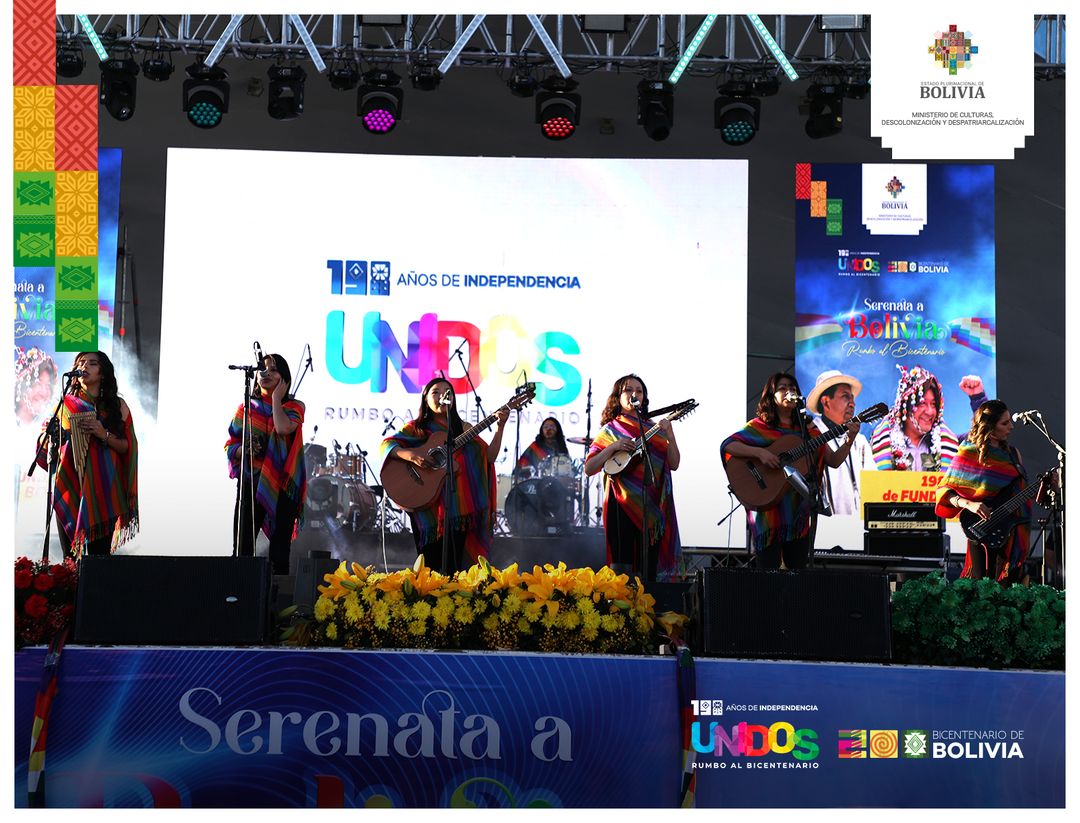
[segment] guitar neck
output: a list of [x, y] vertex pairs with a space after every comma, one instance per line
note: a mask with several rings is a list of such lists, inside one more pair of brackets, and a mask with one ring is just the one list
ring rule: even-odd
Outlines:
[[846, 426], [822, 419], [828, 426], [827, 431], [793, 449], [784, 452], [782, 459], [786, 462], [794, 462], [809, 453], [816, 452], [822, 445], [835, 438], [845, 430]]
[[509, 410], [509, 406], [502, 406], [493, 413], [464, 431], [464, 432], [454, 439], [452, 448], [456, 451], [474, 439], [482, 432], [488, 428], [496, 421], [498, 412], [505, 410]]
[[1017, 507], [1023, 504], [1029, 499], [1033, 498], [1037, 493], [1042, 481], [1042, 475], [1035, 482], [1027, 486], [1003, 504], [995, 507], [987, 521], [987, 525], [991, 527], [1010, 517]]
[[[687, 413], [692, 410], [693, 406], [676, 412], [663, 419], [674, 422]], [[660, 431], [661, 428], [659, 423], [656, 423], [645, 432], [644, 436], [644, 440], [647, 441]]]

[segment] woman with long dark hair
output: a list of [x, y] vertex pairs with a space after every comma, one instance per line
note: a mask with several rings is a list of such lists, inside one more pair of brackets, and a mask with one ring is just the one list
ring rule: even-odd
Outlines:
[[[991, 516], [992, 510], [988, 503], [1005, 490], [1011, 488], [1007, 495], [1024, 490], [1027, 478], [1019, 451], [1007, 443], [1014, 423], [1007, 407], [1001, 400], [989, 400], [981, 404], [974, 415], [971, 430], [959, 449], [940, 485], [937, 512], [940, 517], [955, 517], [964, 509], [985, 520]], [[1017, 582], [1023, 578], [1024, 566], [1029, 550], [1029, 529], [1031, 506], [1030, 501], [1018, 513], [1014, 529], [1005, 543], [996, 550], [968, 539], [966, 560], [961, 576], [979, 580], [988, 575], [1001, 582]]]
[[279, 353], [265, 356], [257, 381], [257, 390], [251, 399], [249, 440], [245, 442], [243, 427], [244, 407], [239, 405], [229, 426], [229, 436], [225, 445], [230, 477], [237, 479], [240, 485], [239, 500], [234, 509], [234, 550], [238, 556], [253, 556], [256, 533], [261, 529], [270, 540], [269, 555], [274, 574], [288, 574], [291, 545], [294, 535], [302, 526], [307, 480], [303, 450], [302, 427], [306, 405], [290, 394], [291, 372], [285, 359]]
[[[671, 472], [679, 468], [681, 457], [670, 420], [659, 420], [659, 431], [645, 443], [655, 483], [647, 483], [645, 460], [638, 458], [615, 475], [605, 475], [603, 518], [608, 563], [630, 567], [634, 573], [649, 581], [672, 579], [678, 572], [681, 547], [672, 490]], [[615, 381], [601, 416], [601, 429], [588, 450], [584, 470], [590, 476], [597, 474], [608, 460], [621, 452], [633, 452], [640, 441], [639, 413], [646, 432], [655, 424], [649, 417], [649, 400], [646, 385], [636, 374], [627, 374]], [[647, 534], [646, 569], [641, 569], [640, 557], [643, 531]]]
[[59, 529], [59, 539], [66, 555], [78, 557], [82, 554], [108, 555], [138, 531], [137, 445], [129, 407], [119, 395], [114, 366], [102, 351], [78, 353], [73, 368], [79, 372], [61, 407], [61, 440], [59, 468], [55, 480], [53, 507]]
[[[508, 412], [501, 408], [496, 414], [498, 428], [489, 444], [477, 436], [454, 451], [454, 485], [448, 494], [445, 488], [441, 489], [428, 506], [409, 512], [417, 554], [424, 554], [426, 566], [449, 575], [464, 568], [467, 556], [469, 564], [490, 553], [495, 517], [495, 483], [494, 462], [499, 453]], [[436, 433], [446, 433], [448, 441], [466, 431], [456, 407], [456, 394], [448, 380], [435, 377], [422, 390], [417, 417], [392, 436], [383, 441], [381, 449], [384, 463], [390, 456], [427, 468], [430, 462], [423, 445]], [[443, 545], [448, 503], [452, 556], [444, 558]]]
[[[753, 458], [769, 469], [781, 469], [780, 460], [768, 447], [783, 436], [803, 434], [797, 416], [801, 390], [795, 378], [787, 373], [779, 372], [771, 375], [764, 386], [756, 408], [756, 416], [723, 442], [721, 450], [724, 463], [730, 457]], [[766, 569], [778, 569], [782, 559], [785, 567], [792, 570], [805, 568], [809, 558], [811, 502], [790, 485], [774, 505], [762, 510], [746, 509], [756, 566]], [[812, 465], [819, 482], [825, 465], [835, 468], [844, 464], [860, 425], [849, 423], [846, 439], [834, 452], [824, 443], [812, 457]]]
[[541, 424], [540, 428], [534, 440], [522, 454], [518, 460], [516, 468], [519, 472], [532, 473], [538, 472], [542, 463], [550, 457], [558, 455], [569, 455], [561, 425], [555, 417], [547, 417]]

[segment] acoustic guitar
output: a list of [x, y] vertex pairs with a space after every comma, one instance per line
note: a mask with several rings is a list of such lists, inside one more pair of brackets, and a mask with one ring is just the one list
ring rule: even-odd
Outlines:
[[[425, 452], [430, 466], [418, 466], [391, 453], [383, 464], [380, 474], [380, 481], [389, 497], [406, 512], [429, 507], [440, 493], [447, 476], [447, 432], [436, 432], [415, 450]], [[513, 411], [523, 408], [535, 398], [535, 383], [525, 383], [507, 403], [495, 412], [467, 429], [453, 440], [452, 447], [455, 454], [464, 446], [493, 424], [500, 410]]]
[[[640, 437], [638, 438], [635, 450], [631, 452], [617, 452], [604, 463], [603, 470], [607, 475], [614, 475], [619, 473], [628, 465], [641, 455], [643, 450]], [[691, 399], [675, 405], [675, 410], [664, 419], [671, 421], [677, 420], [693, 412], [699, 405], [696, 400]], [[645, 431], [644, 440], [648, 441], [661, 429], [658, 423]]]
[[[822, 418], [828, 426], [827, 431], [808, 441], [797, 435], [784, 435], [765, 448], [779, 458], [781, 468], [769, 468], [755, 458], [728, 456], [725, 465], [730, 488], [745, 508], [753, 510], [763, 510], [773, 507], [789, 488], [785, 467], [791, 467], [805, 477], [817, 470], [811, 459], [821, 446], [845, 433], [847, 424], [837, 424]], [[854, 416], [851, 421], [862, 424], [876, 421], [888, 414], [888, 407], [883, 403], [879, 403]]]

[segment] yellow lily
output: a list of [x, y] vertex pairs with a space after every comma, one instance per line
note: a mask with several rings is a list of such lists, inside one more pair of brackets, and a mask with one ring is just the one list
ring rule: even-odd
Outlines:
[[487, 585], [484, 590], [484, 594], [490, 594], [495, 591], [515, 588], [520, 585], [522, 578], [518, 571], [518, 565], [516, 562], [501, 571], [493, 566], [490, 569], [490, 575], [492, 582]]
[[359, 582], [347, 571], [345, 561], [342, 561], [339, 566], [334, 572], [323, 576], [328, 585], [324, 586], [318, 586], [318, 590], [324, 595], [336, 600], [359, 588]]

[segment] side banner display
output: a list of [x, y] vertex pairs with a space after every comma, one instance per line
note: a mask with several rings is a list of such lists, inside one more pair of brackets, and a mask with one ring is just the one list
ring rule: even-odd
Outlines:
[[[184, 649], [95, 649], [71, 647], [64, 651], [58, 690], [48, 728], [46, 795], [50, 807], [495, 807], [670, 807], [676, 805], [682, 776], [674, 659], [467, 653]], [[34, 693], [41, 681], [43, 649], [16, 654], [16, 798], [24, 806]]]
[[1065, 807], [1064, 674], [911, 667], [698, 660], [697, 665], [697, 702], [690, 707], [696, 751], [697, 797], [699, 807], [982, 807]]
[[[940, 474], [949, 467], [959, 442], [970, 428], [972, 411], [983, 399], [996, 397], [996, 334], [994, 208], [994, 169], [990, 165], [852, 164], [799, 164], [796, 169], [796, 375], [811, 411], [838, 423], [879, 403], [887, 407], [886, 417], [863, 425], [847, 466], [829, 472], [828, 492], [836, 518], [819, 520], [819, 531], [851, 548], [861, 545], [861, 502], [933, 503]], [[875, 471], [907, 472], [891, 480], [865, 477]]]

